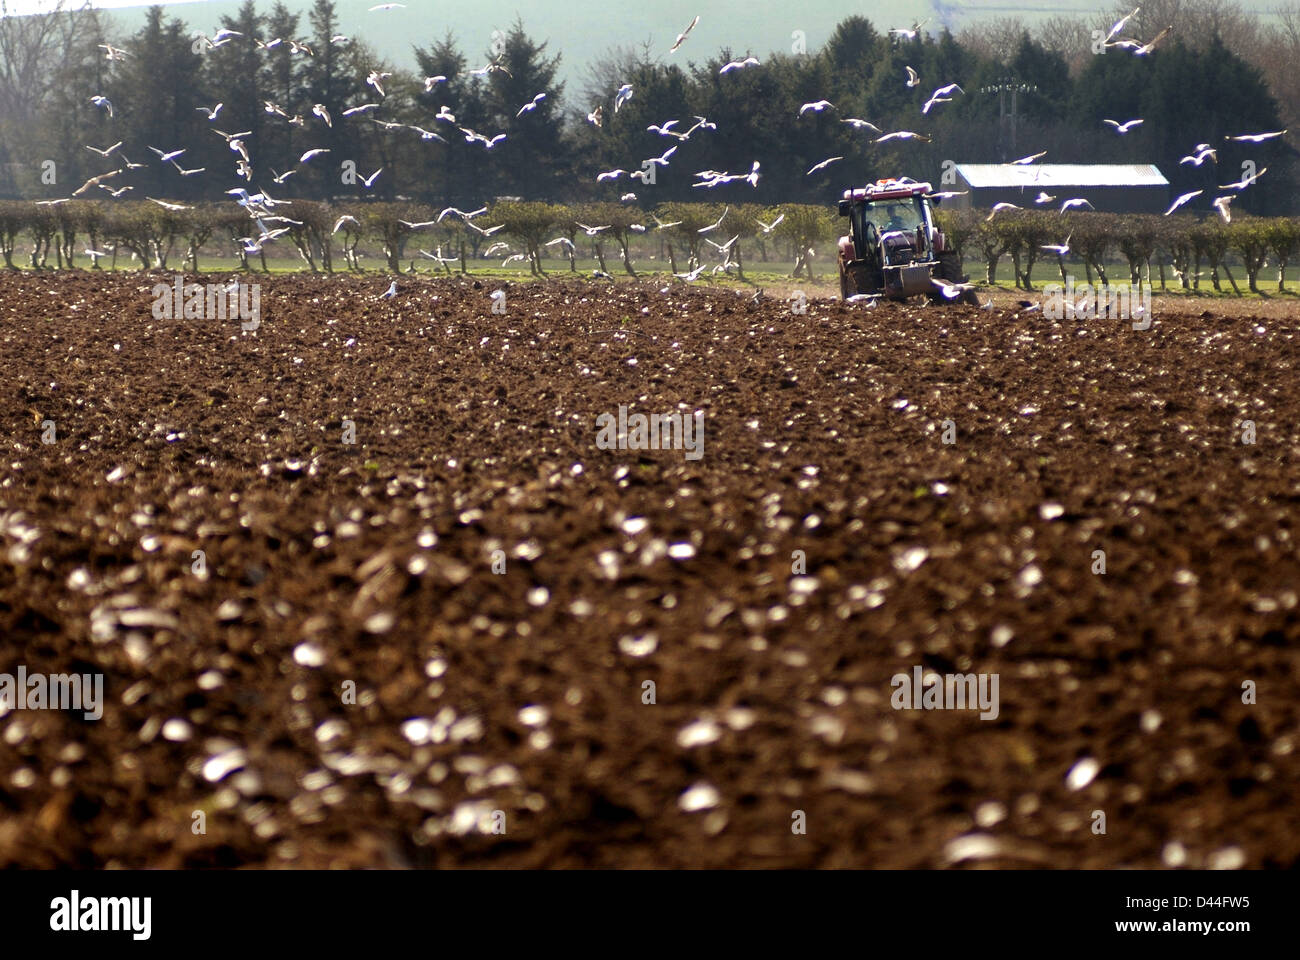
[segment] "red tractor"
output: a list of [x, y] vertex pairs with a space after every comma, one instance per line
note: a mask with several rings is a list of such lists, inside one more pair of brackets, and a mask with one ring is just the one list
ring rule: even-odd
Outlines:
[[948, 249], [944, 235], [934, 222], [931, 185], [903, 178], [881, 180], [865, 187], [845, 191], [839, 203], [839, 215], [850, 219], [850, 233], [838, 240], [838, 257], [842, 299], [860, 296], [898, 300], [923, 295], [940, 302], [980, 303], [963, 270], [959, 253]]

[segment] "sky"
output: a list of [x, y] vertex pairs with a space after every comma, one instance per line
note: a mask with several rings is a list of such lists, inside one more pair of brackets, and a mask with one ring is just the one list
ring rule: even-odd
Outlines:
[[[564, 0], [405, 0], [405, 9], [369, 12], [380, 0], [336, 0], [343, 34], [362, 36], [395, 67], [414, 68], [413, 44], [425, 46], [451, 31], [470, 61], [483, 57], [491, 46], [493, 30], [507, 30], [519, 13], [530, 36], [549, 41], [548, 53], [563, 53], [560, 76], [576, 96], [589, 63], [618, 46], [634, 46], [647, 41], [663, 53], [697, 13], [702, 20], [673, 59], [682, 63], [705, 59], [727, 45], [738, 55], [790, 51], [799, 30], [810, 50], [822, 46], [838, 22], [857, 12], [884, 30], [928, 19], [927, 31], [949, 26], [954, 31], [983, 19], [1016, 15], [1027, 22], [1055, 14], [1079, 14], [1112, 8], [1115, 0], [858, 0], [641, 0], [602, 5]], [[233, 15], [241, 0], [172, 0], [161, 5], [193, 29], [212, 33], [222, 15]], [[139, 28], [148, 4], [132, 0], [91, 0], [91, 5], [117, 12], [113, 15], [125, 33]], [[13, 14], [48, 9], [57, 0], [0, 0]], [[302, 33], [307, 33], [305, 12], [313, 0], [283, 0], [289, 9], [303, 12]], [[259, 11], [269, 10], [274, 0], [256, 0]], [[64, 0], [79, 7], [84, 0]]]

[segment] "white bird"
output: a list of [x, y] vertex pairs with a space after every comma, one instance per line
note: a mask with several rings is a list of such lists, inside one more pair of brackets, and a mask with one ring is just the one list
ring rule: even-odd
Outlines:
[[433, 87], [439, 83], [446, 82], [448, 78], [444, 75], [438, 75], [430, 77], [425, 77], [423, 80], [426, 93], [431, 91]]
[[956, 83], [951, 83], [936, 89], [926, 103], [922, 108], [922, 113], [927, 114], [932, 106], [938, 103], [950, 102], [952, 98], [950, 95], [955, 91], [964, 94], [964, 90]]
[[993, 220], [997, 213], [1004, 210], [1021, 209], [1019, 206], [1008, 202], [999, 202], [992, 207], [990, 213], [985, 222], [989, 222]]
[[669, 165], [669, 159], [676, 151], [678, 148], [675, 144], [659, 157], [647, 159], [645, 162], [652, 165], [665, 166]]
[[549, 241], [544, 244], [546, 246], [560, 245], [572, 250], [576, 250], [576, 248], [570, 239], [562, 236]]
[[1211, 149], [1208, 144], [1199, 144], [1193, 152], [1193, 153], [1180, 159], [1179, 164], [1191, 163], [1199, 168], [1207, 158], [1214, 160], [1217, 164], [1217, 150]]
[[465, 222], [466, 226], [483, 236], [487, 237], [504, 228], [505, 224], [500, 224], [494, 227], [486, 228], [481, 228], [467, 220]]
[[203, 107], [202, 106], [195, 108], [198, 112], [203, 112], [206, 114], [208, 121], [214, 121], [217, 117], [218, 114], [225, 104], [220, 102], [211, 108]]
[[441, 211], [435, 223], [440, 223], [448, 214], [454, 214], [467, 221], [488, 212], [486, 206], [475, 211], [469, 212], [465, 212], [457, 208], [447, 208]]
[[383, 11], [389, 11], [400, 8], [406, 8], [405, 4], [393, 2], [376, 5], [370, 8], [368, 12]]
[[669, 129], [678, 123], [678, 120], [674, 119], [666, 122], [660, 125], [652, 124], [646, 128], [648, 132], [654, 132], [661, 136], [680, 136]]
[[876, 138], [874, 142], [879, 143], [897, 139], [916, 139], [925, 142], [931, 142], [931, 138], [911, 131], [897, 131], [882, 135], [884, 136]]
[[397, 221], [412, 231], [436, 225], [440, 221], [410, 222], [400, 219]]
[[378, 105], [371, 103], [366, 103], [343, 111], [342, 116], [348, 117], [371, 110], [377, 109]]
[[408, 128], [420, 134], [422, 140], [436, 140], [443, 143], [447, 143], [446, 139], [435, 132], [427, 130], [417, 125], [409, 125]]
[[396, 296], [398, 287], [397, 283], [394, 279], [386, 292], [381, 294], [381, 298], [392, 298]]
[[602, 182], [608, 180], [615, 180], [628, 171], [619, 168], [614, 170], [599, 173], [596, 178], [596, 182]]
[[634, 92], [632, 84], [623, 84], [616, 92], [614, 100], [614, 107], [615, 113], [619, 112], [622, 105], [632, 98]]
[[323, 104], [318, 103], [313, 105], [312, 109], [312, 113], [324, 120], [328, 127], [332, 128], [332, 119], [327, 107]]
[[1034, 202], [1039, 205], [1052, 202], [1057, 199], [1055, 196], [1049, 195], [1044, 191], [1040, 191]]
[[1129, 14], [1123, 17], [1112, 25], [1103, 42], [1105, 44], [1110, 44], [1110, 42], [1129, 21], [1134, 16], [1140, 11], [1140, 7]]
[[367, 178], [361, 178], [361, 181], [368, 190], [371, 187], [376, 179], [383, 170], [382, 166]]
[[1257, 143], [1282, 136], [1288, 131], [1284, 129], [1279, 131], [1257, 134], [1253, 134], [1234, 136], [1226, 136], [1225, 140], [1240, 142], [1248, 142]]
[[815, 102], [804, 103], [799, 110], [799, 116], [803, 116], [807, 111], [811, 110], [819, 113], [828, 108], [833, 108], [833, 104], [828, 101], [823, 99]]
[[392, 76], [391, 73], [375, 71], [371, 71], [367, 78], [366, 83], [374, 88], [379, 93], [381, 97], [386, 96], [382, 86], [382, 81]]
[[756, 220], [756, 222], [764, 234], [770, 234], [785, 218], [785, 214], [781, 213], [771, 224], [765, 224], [761, 221]]
[[170, 211], [179, 211], [193, 209], [193, 207], [185, 205], [166, 202], [150, 197], [146, 197], [146, 199]]
[[906, 65], [905, 68], [908, 78], [905, 85], [910, 88], [916, 87], [919, 83], [919, 75], [915, 69], [909, 65]]
[[619, 200], [624, 203], [634, 202], [638, 199], [636, 194], [632, 192], [621, 194]]
[[1222, 217], [1225, 223], [1231, 222], [1231, 213], [1229, 207], [1234, 198], [1230, 195], [1226, 195], [1218, 198], [1213, 201], [1213, 205]]
[[603, 105], [597, 105], [592, 112], [587, 114], [587, 120], [598, 128], [602, 127], [603, 121]]
[[106, 110], [110, 118], [114, 118], [114, 111], [112, 103], [108, 98], [101, 95], [97, 95], [89, 98], [89, 102], [101, 108]]
[[536, 109], [542, 100], [546, 98], [547, 93], [539, 93], [528, 103], [522, 106], [516, 115], [517, 117], [521, 116], [526, 112], [530, 112]]
[[292, 169], [282, 174], [277, 174], [272, 168], [273, 182], [279, 184], [283, 184], [290, 176], [294, 175], [297, 171]]
[[879, 127], [867, 121], [856, 118], [846, 118], [840, 122], [851, 125], [856, 130], [866, 128], [878, 133], [884, 133]]
[[826, 168], [831, 164], [845, 158], [842, 156], [837, 156], [835, 157], [831, 157], [816, 164], [807, 172], [806, 176], [809, 176], [818, 171]]
[[86, 149], [90, 150], [106, 158], [114, 151], [122, 146], [122, 141], [119, 141], [108, 148], [102, 149], [87, 145]]
[[719, 75], [725, 74], [733, 70], [742, 69], [747, 66], [755, 66], [760, 64], [757, 58], [750, 56], [742, 60], [731, 61], [722, 67], [719, 71]]
[[348, 215], [344, 215], [337, 220], [332, 231], [335, 235], [345, 223], [351, 223], [360, 228], [360, 221], [354, 216]]
[[160, 157], [162, 162], [174, 160], [185, 153], [187, 149], [182, 149], [166, 152], [157, 148], [150, 146], [149, 149]]
[[902, 28], [894, 28], [889, 31], [890, 35], [907, 39], [915, 39], [924, 25], [929, 22], [929, 17], [926, 20], [919, 23], [914, 23], [910, 29]]
[[435, 117], [436, 119], [453, 124], [457, 122], [454, 115], [444, 103]]
[[119, 61], [125, 59], [127, 55], [126, 51], [116, 48], [109, 44], [98, 44], [97, 47], [106, 50], [105, 59], [111, 61]]
[[213, 38], [214, 41], [228, 41], [236, 37], [244, 37], [243, 33], [236, 31], [223, 28], [217, 31]]
[[1152, 52], [1155, 48], [1172, 30], [1172, 25], [1159, 33], [1153, 40], [1146, 44], [1139, 47], [1133, 51], [1136, 56], [1144, 56]]
[[687, 273], [681, 274], [673, 274], [674, 277], [689, 282], [693, 282], [698, 279], [700, 275], [706, 267], [703, 265], [699, 265], [693, 270]]
[[205, 172], [206, 168], [186, 169], [182, 168], [175, 160], [171, 160], [172, 164], [183, 177], [187, 177], [199, 174], [200, 173]]
[[1068, 209], [1086, 206], [1090, 208], [1095, 209], [1090, 202], [1083, 198], [1074, 198], [1065, 200], [1062, 204], [1060, 210], [1062, 214]]
[[714, 223], [704, 228], [699, 229], [697, 232], [701, 234], [708, 233], [720, 227], [726, 216], [729, 209], [729, 205], [724, 208], [722, 216]]
[[658, 230], [666, 229], [681, 225], [684, 221], [677, 221], [666, 223], [660, 220], [656, 215], [652, 214], [652, 218], [655, 222], [657, 231]]
[[1070, 234], [1062, 244], [1050, 245], [1041, 245], [1041, 249], [1052, 251], [1056, 253], [1059, 257], [1064, 257], [1070, 250], [1069, 244], [1072, 234]]
[[303, 153], [299, 160], [299, 164], [305, 164], [315, 157], [321, 155], [331, 152], [329, 148], [314, 148]]
[[1245, 176], [1242, 180], [1226, 185], [1220, 185], [1219, 189], [1224, 190], [1243, 190], [1262, 176], [1269, 169], [1266, 167], [1261, 169], [1256, 173]]
[[1119, 134], [1125, 134], [1132, 128], [1143, 123], [1144, 119], [1134, 119], [1123, 123], [1110, 119], [1104, 119], [1103, 122], [1114, 127]]
[[1036, 160], [1041, 158], [1046, 155], [1047, 151], [1041, 151], [1041, 152], [1018, 159], [1010, 162], [1010, 165], [1026, 165], [1031, 164]]
[[115, 189], [103, 184], [98, 184], [99, 188], [105, 190], [110, 193], [111, 196], [115, 198], [121, 197], [126, 192], [134, 190], [134, 186], [125, 186]]
[[675, 53], [681, 46], [691, 32], [700, 21], [700, 17], [697, 15], [683, 32], [677, 37], [675, 42], [668, 52], [669, 55]]
[[938, 278], [932, 278], [932, 283], [938, 288], [941, 295], [948, 300], [956, 300], [966, 292], [974, 289], [973, 285], [969, 283], [960, 283], [956, 284], [945, 281]]
[[488, 247], [483, 254], [484, 257], [489, 257], [498, 252], [509, 249], [509, 245], [504, 242], [496, 242]]
[[586, 225], [580, 222], [575, 221], [575, 225], [584, 230], [587, 236], [595, 237], [602, 231], [610, 229], [610, 225], [599, 226], [595, 227]]

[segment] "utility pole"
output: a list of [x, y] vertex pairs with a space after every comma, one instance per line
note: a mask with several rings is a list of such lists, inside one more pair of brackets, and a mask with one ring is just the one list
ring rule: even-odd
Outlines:
[[[1026, 84], [1012, 77], [1005, 77], [978, 89], [982, 93], [997, 93], [999, 98], [999, 142], [1000, 158], [1003, 163], [1007, 162], [1010, 153], [1015, 153], [1017, 149], [1018, 101], [1019, 94], [1037, 92], [1038, 88], [1035, 84]], [[1010, 103], [1010, 111], [1008, 112], [1008, 99]]]

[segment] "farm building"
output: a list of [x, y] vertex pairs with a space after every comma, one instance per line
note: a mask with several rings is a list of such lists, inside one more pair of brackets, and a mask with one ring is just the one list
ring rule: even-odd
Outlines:
[[966, 195], [953, 198], [944, 205], [958, 209], [987, 209], [1000, 202], [1009, 202], [1025, 208], [1035, 208], [1035, 199], [1042, 191], [1056, 198], [1055, 203], [1046, 202], [1037, 206], [1050, 209], [1068, 199], [1083, 196], [1099, 211], [1123, 213], [1163, 213], [1169, 203], [1169, 182], [1154, 164], [982, 164], [958, 163], [953, 166], [957, 183], [942, 185], [941, 190], [968, 190]]

